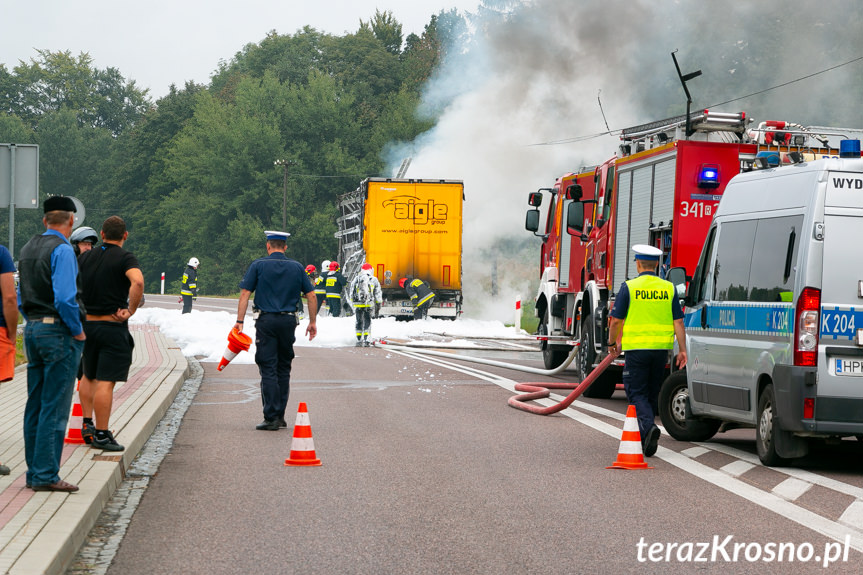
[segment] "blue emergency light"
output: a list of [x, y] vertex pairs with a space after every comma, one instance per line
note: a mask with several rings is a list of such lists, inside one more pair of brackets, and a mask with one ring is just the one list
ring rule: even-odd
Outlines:
[[849, 139], [840, 141], [840, 158], [861, 158], [861, 141], [858, 139]]
[[699, 188], [717, 188], [720, 184], [720, 170], [718, 165], [710, 164], [704, 164], [700, 167], [697, 184]]

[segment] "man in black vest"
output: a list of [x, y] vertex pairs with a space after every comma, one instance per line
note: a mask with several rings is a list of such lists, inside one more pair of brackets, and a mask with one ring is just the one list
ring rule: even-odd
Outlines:
[[24, 413], [24, 432], [25, 458], [27, 466], [26, 485], [36, 491], [76, 492], [78, 487], [60, 479], [59, 472], [66, 424], [71, 406], [75, 378], [85, 339], [81, 318], [83, 306], [80, 302], [77, 282], [78, 268], [73, 248], [69, 241], [74, 221], [75, 204], [69, 197], [54, 196], [45, 200], [43, 222], [46, 228], [45, 234], [34, 236], [21, 250], [19, 264], [19, 291], [22, 313], [27, 321], [24, 332], [24, 344], [28, 360], [27, 375], [28, 397]]

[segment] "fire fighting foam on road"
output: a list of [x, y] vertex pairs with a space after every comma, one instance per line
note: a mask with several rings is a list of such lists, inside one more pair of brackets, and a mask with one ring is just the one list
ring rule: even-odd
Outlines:
[[[163, 334], [176, 342], [186, 357], [198, 357], [205, 362], [219, 362], [225, 349], [228, 335], [232, 327], [236, 314], [223, 311], [202, 311], [194, 310], [188, 314], [181, 314], [180, 310], [172, 310], [157, 308], [140, 308], [132, 318], [129, 323], [157, 325]], [[498, 321], [475, 320], [462, 318], [456, 321], [430, 319], [400, 323], [393, 318], [380, 318], [372, 321], [372, 339], [390, 338], [401, 340], [411, 340], [426, 334], [445, 334], [453, 339], [447, 345], [468, 348], [475, 346], [466, 338], [477, 337], [517, 337], [515, 330]], [[297, 328], [295, 347], [317, 347], [322, 348], [353, 347], [356, 340], [355, 334], [354, 317], [326, 317], [317, 319], [318, 335], [311, 343], [305, 335], [308, 319], [302, 320]], [[253, 364], [256, 347], [253, 343], [249, 351], [238, 354], [232, 363]], [[254, 339], [255, 334], [254, 321], [248, 321], [244, 332]], [[535, 340], [522, 333], [526, 341], [530, 342]]]

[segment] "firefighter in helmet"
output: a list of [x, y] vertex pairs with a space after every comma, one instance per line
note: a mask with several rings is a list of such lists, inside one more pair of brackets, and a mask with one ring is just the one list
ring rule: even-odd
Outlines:
[[[317, 269], [313, 264], [310, 264], [305, 267], [305, 272], [314, 285], [318, 278]], [[304, 317], [304, 306], [302, 296], [299, 301], [297, 313], [298, 315], [298, 319], [302, 320]]]
[[677, 364], [682, 369], [687, 363], [684, 317], [674, 285], [656, 275], [662, 253], [661, 249], [648, 245], [635, 245], [633, 248], [638, 276], [625, 282], [620, 286], [611, 315], [608, 339], [610, 352], [615, 353], [621, 350], [625, 352], [625, 364], [623, 374], [623, 382], [628, 401], [635, 406], [644, 456], [654, 456], [657, 448], [660, 432], [654, 421], [658, 406], [658, 397], [671, 349], [676, 335], [679, 345]]
[[192, 257], [188, 262], [183, 274], [181, 284], [181, 297], [183, 305], [182, 313], [186, 314], [191, 312], [193, 303], [197, 296], [198, 291], [197, 280], [197, 271], [200, 262], [196, 257]]
[[329, 273], [326, 277], [325, 284], [326, 298], [331, 316], [337, 317], [341, 316], [342, 298], [342, 292], [348, 282], [340, 271], [340, 267], [337, 261], [331, 261], [329, 265]]
[[355, 315], [355, 332], [357, 340], [356, 347], [367, 347], [371, 345], [369, 340], [371, 327], [372, 310], [377, 317], [382, 301], [382, 290], [378, 279], [373, 275], [371, 263], [363, 263], [360, 271], [352, 281], [348, 291]]
[[418, 278], [409, 277], [404, 277], [399, 280], [399, 286], [405, 289], [414, 307], [414, 319], [425, 319], [434, 300], [435, 295], [428, 283]]

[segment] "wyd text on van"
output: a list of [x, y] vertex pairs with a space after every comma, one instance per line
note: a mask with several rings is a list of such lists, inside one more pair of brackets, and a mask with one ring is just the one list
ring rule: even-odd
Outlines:
[[722, 539], [718, 535], [714, 535], [712, 541], [690, 542], [658, 542], [648, 543], [642, 536], [636, 545], [638, 562], [667, 563], [715, 563], [719, 562], [734, 563], [738, 562], [789, 563], [807, 563], [820, 564], [825, 568], [839, 561], [847, 563], [851, 536], [846, 534], [844, 542], [826, 542], [822, 553], [816, 552], [816, 546], [811, 543], [775, 542], [750, 542], [734, 541], [734, 535], [729, 535]]

